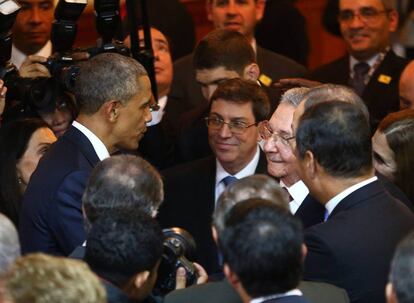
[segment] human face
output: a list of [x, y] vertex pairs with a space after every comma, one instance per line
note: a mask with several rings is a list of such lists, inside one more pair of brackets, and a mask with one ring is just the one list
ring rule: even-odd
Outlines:
[[[231, 132], [227, 124], [225, 124], [218, 130], [208, 129], [209, 142], [212, 149], [218, 160], [226, 171], [231, 174], [235, 174], [245, 167], [253, 158], [257, 150], [258, 134], [258, 130], [257, 126], [246, 128], [244, 132], [236, 135]], [[252, 109], [252, 105], [250, 102], [241, 104], [219, 99], [212, 103], [209, 117], [214, 117], [222, 119], [224, 122], [237, 121], [243, 122], [247, 125], [254, 124], [256, 122]]]
[[269, 121], [268, 125], [269, 129], [273, 134], [272, 136], [265, 140], [264, 149], [268, 162], [268, 170], [269, 174], [282, 180], [288, 187], [300, 180], [296, 170], [296, 159], [289, 142], [280, 138], [291, 138], [293, 134], [291, 125], [292, 125], [293, 116], [295, 109], [294, 105], [282, 102], [279, 105]]
[[24, 191], [27, 185], [32, 174], [36, 168], [41, 157], [43, 156], [50, 146], [52, 144], [57, 140], [54, 134], [51, 129], [47, 128], [38, 128], [32, 135], [30, 139], [26, 150], [23, 155], [18, 161], [16, 167], [17, 174], [18, 178], [22, 181], [22, 191]]
[[213, 22], [215, 29], [225, 29], [234, 30], [244, 34], [249, 41], [252, 41], [254, 36], [254, 30], [257, 23], [262, 19], [264, 11], [265, 4], [264, 0], [207, 0], [207, 16], [209, 21]]
[[[158, 93], [160, 97], [167, 95], [170, 89], [172, 81], [173, 75], [173, 65], [170, 50], [169, 43], [167, 39], [161, 32], [154, 28], [151, 28], [151, 41], [154, 54], [154, 62], [155, 76], [157, 85]], [[124, 41], [127, 46], [130, 47], [130, 35]], [[139, 32], [139, 37], [143, 38], [143, 32], [141, 29]], [[140, 43], [143, 43], [143, 39], [140, 39]]]
[[[352, 20], [346, 21], [341, 21], [339, 17], [340, 28], [348, 50], [348, 52], [359, 60], [366, 60], [378, 53], [384, 51], [390, 42], [390, 33], [396, 30], [398, 22], [398, 15], [395, 11], [385, 12], [385, 8], [381, 1], [382, 0], [340, 0], [339, 4], [340, 12], [348, 11], [357, 14]], [[358, 15], [361, 11], [368, 9], [379, 13], [365, 22]]]
[[414, 87], [412, 83], [414, 79], [414, 63], [410, 63], [404, 70], [401, 76], [399, 83], [400, 110], [401, 109], [414, 109]]
[[376, 171], [387, 177], [389, 180], [394, 181], [394, 175], [397, 168], [395, 160], [395, 154], [390, 148], [386, 138], [385, 134], [377, 130], [372, 138], [373, 156], [373, 165]]
[[150, 107], [152, 104], [153, 98], [152, 98], [150, 81], [147, 76], [143, 76], [138, 79], [139, 85], [141, 88], [139, 92], [135, 95], [125, 104], [120, 104], [118, 108], [115, 110], [116, 116], [116, 120], [112, 134], [114, 140], [113, 145], [116, 149], [134, 150], [138, 148], [139, 141], [143, 136], [146, 130], [146, 123], [151, 122], [151, 116]]
[[55, 109], [54, 112], [44, 113], [39, 113], [41, 117], [51, 128], [56, 136], [59, 137], [63, 135], [69, 127], [74, 118], [70, 110], [67, 106], [66, 103], [63, 103]]
[[49, 40], [50, 36], [52, 22], [54, 18], [53, 13], [54, 13], [53, 0], [18, 0], [21, 7], [12, 29], [13, 35], [13, 44], [21, 51], [27, 55], [33, 54], [39, 51], [46, 43]]
[[235, 71], [227, 69], [221, 66], [214, 68], [210, 69], [206, 69], [196, 70], [196, 78], [197, 82], [201, 85], [202, 94], [206, 100], [210, 100], [212, 95], [217, 88], [218, 84], [228, 79], [241, 78], [242, 76]]

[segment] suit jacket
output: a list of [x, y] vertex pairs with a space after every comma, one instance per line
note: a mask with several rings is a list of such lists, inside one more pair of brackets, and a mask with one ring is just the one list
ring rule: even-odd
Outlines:
[[[200, 285], [193, 286], [183, 289], [174, 291], [168, 294], [165, 298], [164, 303], [184, 303], [188, 302], [199, 303], [208, 303], [212, 302], [219, 303], [240, 303], [242, 302], [237, 293], [231, 286], [226, 279], [219, 282], [212, 282]], [[302, 281], [298, 287], [302, 292], [304, 298], [314, 303], [348, 303], [349, 299], [347, 293], [342, 289], [332, 285], [325, 283]]]
[[414, 216], [408, 208], [400, 202], [392, 198], [385, 190], [379, 181], [375, 181], [355, 191], [343, 199], [335, 208], [326, 222], [316, 225], [305, 230], [305, 243], [308, 249], [308, 253], [305, 262], [304, 279], [330, 283], [346, 289], [352, 302], [364, 303], [373, 302], [380, 303], [385, 301], [384, 288], [387, 281], [389, 266], [396, 246], [400, 240], [414, 228]]
[[99, 161], [91, 143], [79, 130], [72, 126], [50, 149], [40, 162], [29, 183], [24, 196], [22, 205], [19, 229], [22, 253], [37, 252], [42, 252], [59, 255], [69, 255], [76, 246], [83, 243], [85, 236], [81, 206], [81, 198], [88, 178], [92, 169]]
[[[200, 106], [207, 102], [202, 95], [200, 86], [195, 79], [195, 71], [193, 67], [193, 53], [178, 60], [174, 63], [174, 73], [173, 80], [169, 97], [169, 102], [166, 107], [166, 115], [171, 115], [173, 120], [178, 119], [183, 112], [187, 111]], [[257, 62], [260, 68], [262, 74], [267, 76], [272, 79], [272, 82], [277, 82], [280, 78], [295, 77], [299, 77], [304, 75], [306, 70], [303, 66], [288, 58], [257, 46]], [[272, 109], [275, 109], [279, 101], [280, 91], [274, 88], [269, 88], [268, 92], [272, 105]]]
[[[399, 109], [399, 100], [398, 85], [401, 72], [407, 64], [409, 60], [399, 57], [391, 50], [386, 55], [381, 63], [371, 77], [364, 90], [362, 97], [368, 108], [370, 115], [371, 128], [374, 131], [379, 123], [388, 113], [398, 111]], [[346, 56], [327, 64], [315, 70], [308, 75], [307, 78], [325, 83], [332, 83], [344, 85], [349, 85], [350, 77], [349, 60], [349, 56]], [[389, 76], [390, 83], [383, 83], [388, 81], [379, 77], [382, 76]]]
[[[181, 227], [188, 231], [194, 238], [197, 244], [197, 255], [195, 261], [200, 263], [209, 273], [213, 273], [219, 270], [216, 245], [211, 234], [211, 220], [215, 205], [215, 185], [216, 163], [215, 157], [211, 156], [205, 158], [173, 167], [162, 172], [164, 179], [164, 186], [165, 198], [159, 210], [158, 218], [163, 228], [176, 227]], [[256, 173], [267, 173], [267, 165], [265, 155], [260, 151], [260, 158], [256, 169]]]
[[309, 194], [308, 194], [299, 207], [294, 215], [302, 221], [303, 228], [307, 228], [316, 224], [323, 222], [324, 218], [325, 211], [325, 207], [319, 202]]

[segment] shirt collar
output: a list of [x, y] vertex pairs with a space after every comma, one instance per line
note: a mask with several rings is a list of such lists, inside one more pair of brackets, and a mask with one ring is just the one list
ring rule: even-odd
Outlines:
[[110, 155], [106, 147], [102, 141], [91, 131], [86, 127], [75, 120], [72, 123], [72, 125], [85, 135], [88, 139], [92, 145], [98, 157], [101, 161], [109, 157]]
[[152, 111], [151, 113], [152, 117], [152, 120], [146, 124], [149, 126], [147, 127], [156, 125], [160, 123], [164, 114], [164, 110], [166, 106], [167, 102], [167, 96], [162, 96], [164, 97], [159, 98], [157, 103], [159, 107], [160, 108], [156, 111]]
[[329, 215], [330, 215], [337, 205], [346, 197], [355, 191], [361, 188], [366, 185], [375, 181], [378, 179], [376, 176], [374, 176], [358, 183], [346, 189], [328, 201], [325, 205], [326, 210], [327, 210]]
[[353, 71], [353, 68], [357, 63], [362, 62], [366, 62], [371, 67], [369, 68], [373, 68], [376, 62], [381, 54], [379, 53], [369, 59], [364, 61], [360, 61], [355, 58], [356, 57], [350, 56], [350, 70]]
[[271, 300], [285, 297], [290, 296], [301, 296], [303, 295], [301, 291], [298, 289], [294, 289], [287, 292], [278, 294], [272, 295], [256, 298], [250, 301], [250, 303], [258, 303], [265, 302]]
[[[24, 61], [27, 57], [28, 55], [22, 52], [17, 48], [13, 44], [12, 46], [12, 50], [11, 59], [10, 61], [15, 65], [17, 69], [19, 69]], [[36, 55], [41, 56], [48, 58], [52, 53], [52, 45], [50, 40], [46, 41], [48, 42], [36, 53], [32, 55]]]
[[300, 180], [295, 183], [292, 186], [288, 187], [281, 180], [280, 183], [281, 187], [284, 187], [288, 191], [290, 195], [293, 199], [289, 204], [290, 209], [292, 214], [295, 214], [298, 209], [309, 193], [309, 191], [307, 187], [302, 180]]

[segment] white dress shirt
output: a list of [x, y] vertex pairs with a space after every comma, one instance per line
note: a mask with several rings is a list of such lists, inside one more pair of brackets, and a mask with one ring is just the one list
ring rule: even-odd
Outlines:
[[156, 125], [160, 123], [164, 114], [164, 112], [167, 102], [167, 96], [162, 96], [164, 97], [159, 98], [157, 103], [159, 107], [160, 108], [156, 111], [151, 111], [152, 119], [150, 122], [147, 123], [148, 128], [150, 126]]
[[303, 182], [304, 181], [300, 180], [299, 181], [293, 184], [292, 186], [288, 187], [282, 182], [284, 181], [280, 181], [280, 186], [286, 189], [292, 198], [293, 199], [289, 204], [290, 210], [292, 214], [295, 214], [298, 209], [302, 203], [309, 193], [309, 191], [307, 187]]
[[250, 301], [250, 303], [259, 303], [264, 302], [270, 300], [281, 298], [289, 296], [301, 296], [303, 295], [301, 291], [299, 289], [295, 289], [284, 293], [278, 294], [262, 297], [256, 298]]
[[[13, 45], [12, 46], [12, 50], [11, 57], [10, 61], [15, 65], [17, 69], [19, 69], [24, 61], [27, 57], [28, 55], [25, 54], [18, 49]], [[50, 40], [36, 53], [32, 55], [36, 55], [41, 56], [48, 58], [52, 53], [52, 44]]]
[[88, 139], [92, 145], [98, 157], [101, 161], [109, 157], [110, 155], [106, 147], [102, 141], [92, 132], [86, 127], [75, 120], [72, 123], [72, 125], [84, 134]]
[[[216, 161], [216, 171], [215, 194], [215, 202], [216, 204], [218, 198], [224, 190], [225, 186], [222, 181], [225, 177], [230, 176], [231, 176], [223, 167], [217, 159]], [[234, 175], [232, 175], [238, 179], [239, 179], [255, 174], [256, 169], [259, 161], [260, 155], [260, 149], [258, 145], [257, 147], [256, 153], [253, 158], [244, 168]]]
[[366, 185], [375, 181], [378, 179], [376, 176], [370, 178], [360, 182], [346, 189], [328, 201], [325, 205], [325, 207], [327, 211], [329, 216], [338, 204], [346, 197], [355, 191], [361, 188]]

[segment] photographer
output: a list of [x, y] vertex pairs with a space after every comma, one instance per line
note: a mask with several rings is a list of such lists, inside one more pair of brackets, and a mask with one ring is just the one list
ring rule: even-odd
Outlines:
[[[88, 244], [86, 248], [85, 259], [93, 271], [102, 278], [108, 294], [108, 302], [154, 302], [150, 294], [157, 278], [157, 272], [163, 250], [163, 234], [157, 222], [147, 214], [137, 210], [125, 209], [123, 210], [115, 210], [102, 214], [94, 223], [88, 237]], [[199, 273], [198, 283], [206, 282], [206, 274], [202, 268], [196, 265]], [[179, 270], [177, 281], [178, 287], [185, 287], [182, 270]]]

